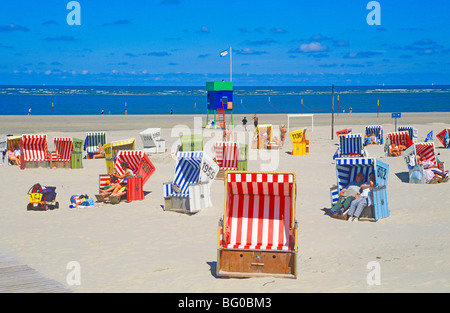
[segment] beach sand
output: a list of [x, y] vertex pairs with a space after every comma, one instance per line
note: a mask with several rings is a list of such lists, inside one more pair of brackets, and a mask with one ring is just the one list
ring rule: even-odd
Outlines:
[[[390, 164], [387, 192], [390, 216], [376, 222], [344, 221], [331, 218], [322, 210], [330, 207], [329, 189], [336, 181], [335, 164], [332, 157], [338, 146], [338, 138], [331, 139], [331, 114], [314, 114], [314, 132], [309, 118], [291, 119], [291, 129], [308, 128], [306, 137], [310, 142], [310, 153], [305, 156], [291, 156], [292, 142], [288, 135], [284, 148], [276, 152], [276, 170], [297, 172], [296, 218], [299, 225], [298, 278], [294, 279], [271, 278], [227, 279], [214, 277], [217, 258], [217, 229], [219, 218], [223, 216], [224, 184], [219, 179], [213, 182], [211, 193], [213, 206], [192, 216], [163, 210], [162, 184], [173, 180], [175, 162], [170, 156], [170, 149], [176, 146], [180, 129], [193, 131], [194, 119], [192, 115], [154, 116], [147, 115], [107, 116], [0, 116], [0, 135], [47, 134], [49, 149], [53, 150], [53, 137], [66, 136], [84, 139], [87, 131], [107, 131], [107, 141], [135, 138], [137, 149], [143, 149], [139, 133], [149, 127], [161, 127], [168, 152], [150, 157], [157, 170], [144, 187], [145, 200], [115, 205], [96, 203], [95, 207], [69, 209], [70, 195], [87, 194], [93, 199], [98, 190], [98, 175], [106, 172], [105, 160], [83, 160], [83, 169], [20, 169], [14, 166], [0, 167], [0, 251], [27, 264], [44, 275], [67, 286], [68, 262], [75, 261], [80, 264], [81, 285], [69, 287], [76, 292], [111, 292], [200, 293], [207, 292], [220, 293], [363, 292], [450, 292], [450, 182], [436, 185], [417, 185], [404, 182], [407, 167], [402, 157], [384, 157], [383, 146], [367, 146], [368, 154]], [[361, 114], [336, 114], [334, 129], [352, 128], [354, 133], [364, 133], [365, 125], [382, 125], [385, 136], [394, 130], [394, 121], [389, 113]], [[435, 135], [450, 124], [450, 112], [438, 113], [404, 113], [398, 123], [418, 128], [420, 142], [432, 130]], [[43, 185], [55, 186], [60, 209], [45, 212], [27, 211], [28, 189], [37, 182]], [[259, 115], [259, 124], [287, 125], [287, 115]], [[380, 266], [380, 285], [369, 285], [366, 279], [373, 269], [367, 265], [375, 260]], [[220, 132], [203, 129], [205, 149], [211, 149], [221, 136]], [[446, 149], [435, 139], [437, 157], [450, 169], [450, 149]], [[249, 170], [263, 170], [268, 161], [255, 160], [253, 155], [249, 161]], [[235, 125], [240, 125], [243, 115], [234, 114]], [[252, 115], [248, 114], [249, 132], [253, 131]], [[174, 130], [175, 125], [186, 126]]]

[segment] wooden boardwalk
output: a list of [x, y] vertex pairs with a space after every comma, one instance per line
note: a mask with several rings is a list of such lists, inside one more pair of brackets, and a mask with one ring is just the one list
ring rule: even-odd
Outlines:
[[41, 274], [28, 266], [17, 261], [10, 257], [0, 253], [0, 293], [71, 293], [72, 291], [61, 284], [45, 277]]

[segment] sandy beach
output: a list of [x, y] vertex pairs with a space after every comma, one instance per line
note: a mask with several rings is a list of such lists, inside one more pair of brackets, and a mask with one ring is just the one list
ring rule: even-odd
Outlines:
[[[106, 172], [105, 160], [83, 160], [83, 169], [20, 169], [15, 166], [0, 167], [0, 251], [23, 262], [46, 276], [67, 286], [68, 262], [75, 261], [81, 265], [81, 285], [69, 287], [75, 292], [93, 292], [212, 293], [248, 292], [252, 293], [345, 292], [450, 292], [450, 182], [431, 185], [410, 184], [404, 181], [407, 168], [403, 157], [386, 157], [382, 145], [367, 147], [369, 155], [389, 164], [388, 199], [390, 216], [376, 222], [344, 221], [331, 218], [322, 210], [330, 207], [329, 189], [336, 181], [335, 163], [332, 157], [338, 146], [338, 137], [331, 138], [331, 114], [315, 114], [313, 132], [310, 118], [291, 119], [291, 130], [308, 127], [306, 138], [310, 141], [310, 153], [305, 156], [291, 156], [292, 142], [288, 135], [284, 148], [278, 151], [276, 160], [264, 161], [254, 155], [249, 158], [249, 170], [262, 170], [265, 163], [275, 161], [276, 171], [295, 171], [297, 175], [296, 217], [299, 227], [298, 278], [294, 279], [271, 278], [227, 279], [214, 277], [217, 258], [217, 229], [219, 218], [223, 216], [224, 185], [222, 180], [214, 180], [211, 191], [213, 206], [193, 215], [163, 211], [163, 183], [172, 181], [176, 162], [170, 156], [170, 150], [176, 146], [180, 129], [194, 131], [194, 115], [0, 116], [0, 135], [46, 134], [50, 150], [54, 150], [53, 137], [64, 136], [84, 139], [87, 131], [106, 131], [108, 141], [135, 138], [137, 149], [143, 148], [139, 133], [148, 127], [160, 127], [168, 152], [150, 157], [157, 170], [144, 186], [145, 200], [114, 205], [97, 203], [91, 208], [69, 208], [71, 195], [88, 194], [92, 199], [98, 191], [98, 175]], [[366, 125], [382, 125], [385, 136], [394, 130], [394, 122], [390, 113], [356, 114], [335, 114], [334, 132], [343, 128], [352, 128], [353, 133], [364, 133]], [[449, 125], [450, 112], [433, 113], [403, 113], [398, 125], [415, 126], [418, 130], [420, 143], [431, 130], [435, 135]], [[45, 212], [27, 211], [28, 189], [37, 182], [43, 185], [55, 186], [60, 209]], [[371, 270], [366, 267], [372, 260], [380, 263], [381, 285], [369, 285], [366, 279]], [[214, 156], [211, 149], [221, 136], [219, 131], [201, 129], [207, 153]], [[259, 124], [287, 124], [287, 114], [259, 115]], [[450, 151], [434, 138], [438, 158], [450, 169]], [[240, 130], [243, 115], [234, 114], [236, 130]], [[253, 131], [251, 115], [245, 115], [249, 121], [248, 133]]]

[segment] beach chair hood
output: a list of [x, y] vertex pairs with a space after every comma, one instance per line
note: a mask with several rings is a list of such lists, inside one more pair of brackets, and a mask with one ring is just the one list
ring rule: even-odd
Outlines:
[[118, 152], [117, 157], [115, 164], [115, 168], [121, 176], [124, 172], [124, 170], [121, 166], [121, 162], [125, 161], [129, 164], [130, 168], [136, 176], [142, 176], [143, 181], [142, 185], [144, 185], [153, 174], [156, 169], [155, 167], [148, 157], [143, 151], [127, 150], [123, 150]]

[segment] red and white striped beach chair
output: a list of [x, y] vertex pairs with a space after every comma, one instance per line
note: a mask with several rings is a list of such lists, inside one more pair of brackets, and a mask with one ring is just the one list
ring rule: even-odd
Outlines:
[[66, 137], [54, 137], [55, 152], [51, 154], [52, 162], [52, 167], [61, 168], [71, 168], [71, 156], [73, 149], [73, 142], [72, 138]]
[[46, 135], [23, 135], [21, 141], [20, 147], [21, 153], [21, 169], [29, 168], [46, 167], [50, 167], [50, 157], [48, 152], [47, 137]]
[[223, 178], [224, 172], [228, 170], [238, 170], [239, 152], [239, 145], [235, 142], [216, 142], [215, 145], [216, 161], [219, 167], [219, 172], [216, 178]]
[[[144, 151], [127, 150], [123, 150], [118, 152], [114, 167], [121, 176], [124, 172], [124, 170], [121, 166], [121, 162], [125, 161], [129, 164], [129, 168], [133, 171], [135, 177], [127, 178], [127, 190], [126, 197], [127, 201], [139, 200], [143, 200], [144, 196], [143, 191], [143, 187], [148, 180], [153, 174], [156, 169]], [[102, 189], [110, 184], [110, 175], [104, 174], [99, 175], [99, 189]]]
[[444, 148], [450, 148], [450, 128], [446, 128], [436, 135], [437, 139], [443, 144]]
[[409, 136], [408, 132], [406, 131], [401, 131], [403, 132], [398, 132], [388, 133], [388, 137], [391, 146], [395, 145], [396, 146], [405, 146], [406, 149], [413, 145], [413, 143]]
[[422, 161], [423, 157], [427, 161], [431, 162], [436, 170], [439, 170], [439, 165], [438, 165], [435, 151], [435, 147], [433, 142], [424, 142], [420, 143], [416, 143], [411, 146], [406, 150], [404, 151], [403, 155], [408, 166], [409, 172], [409, 183], [425, 183], [425, 177], [424, 172], [423, 165], [417, 163], [418, 159]]
[[296, 278], [297, 272], [297, 224], [295, 220], [296, 186], [296, 174], [292, 172], [285, 173], [269, 172], [251, 172], [238, 171], [226, 173], [225, 182], [225, 205], [224, 216], [219, 223], [217, 276], [249, 277], [260, 276], [271, 276]]

